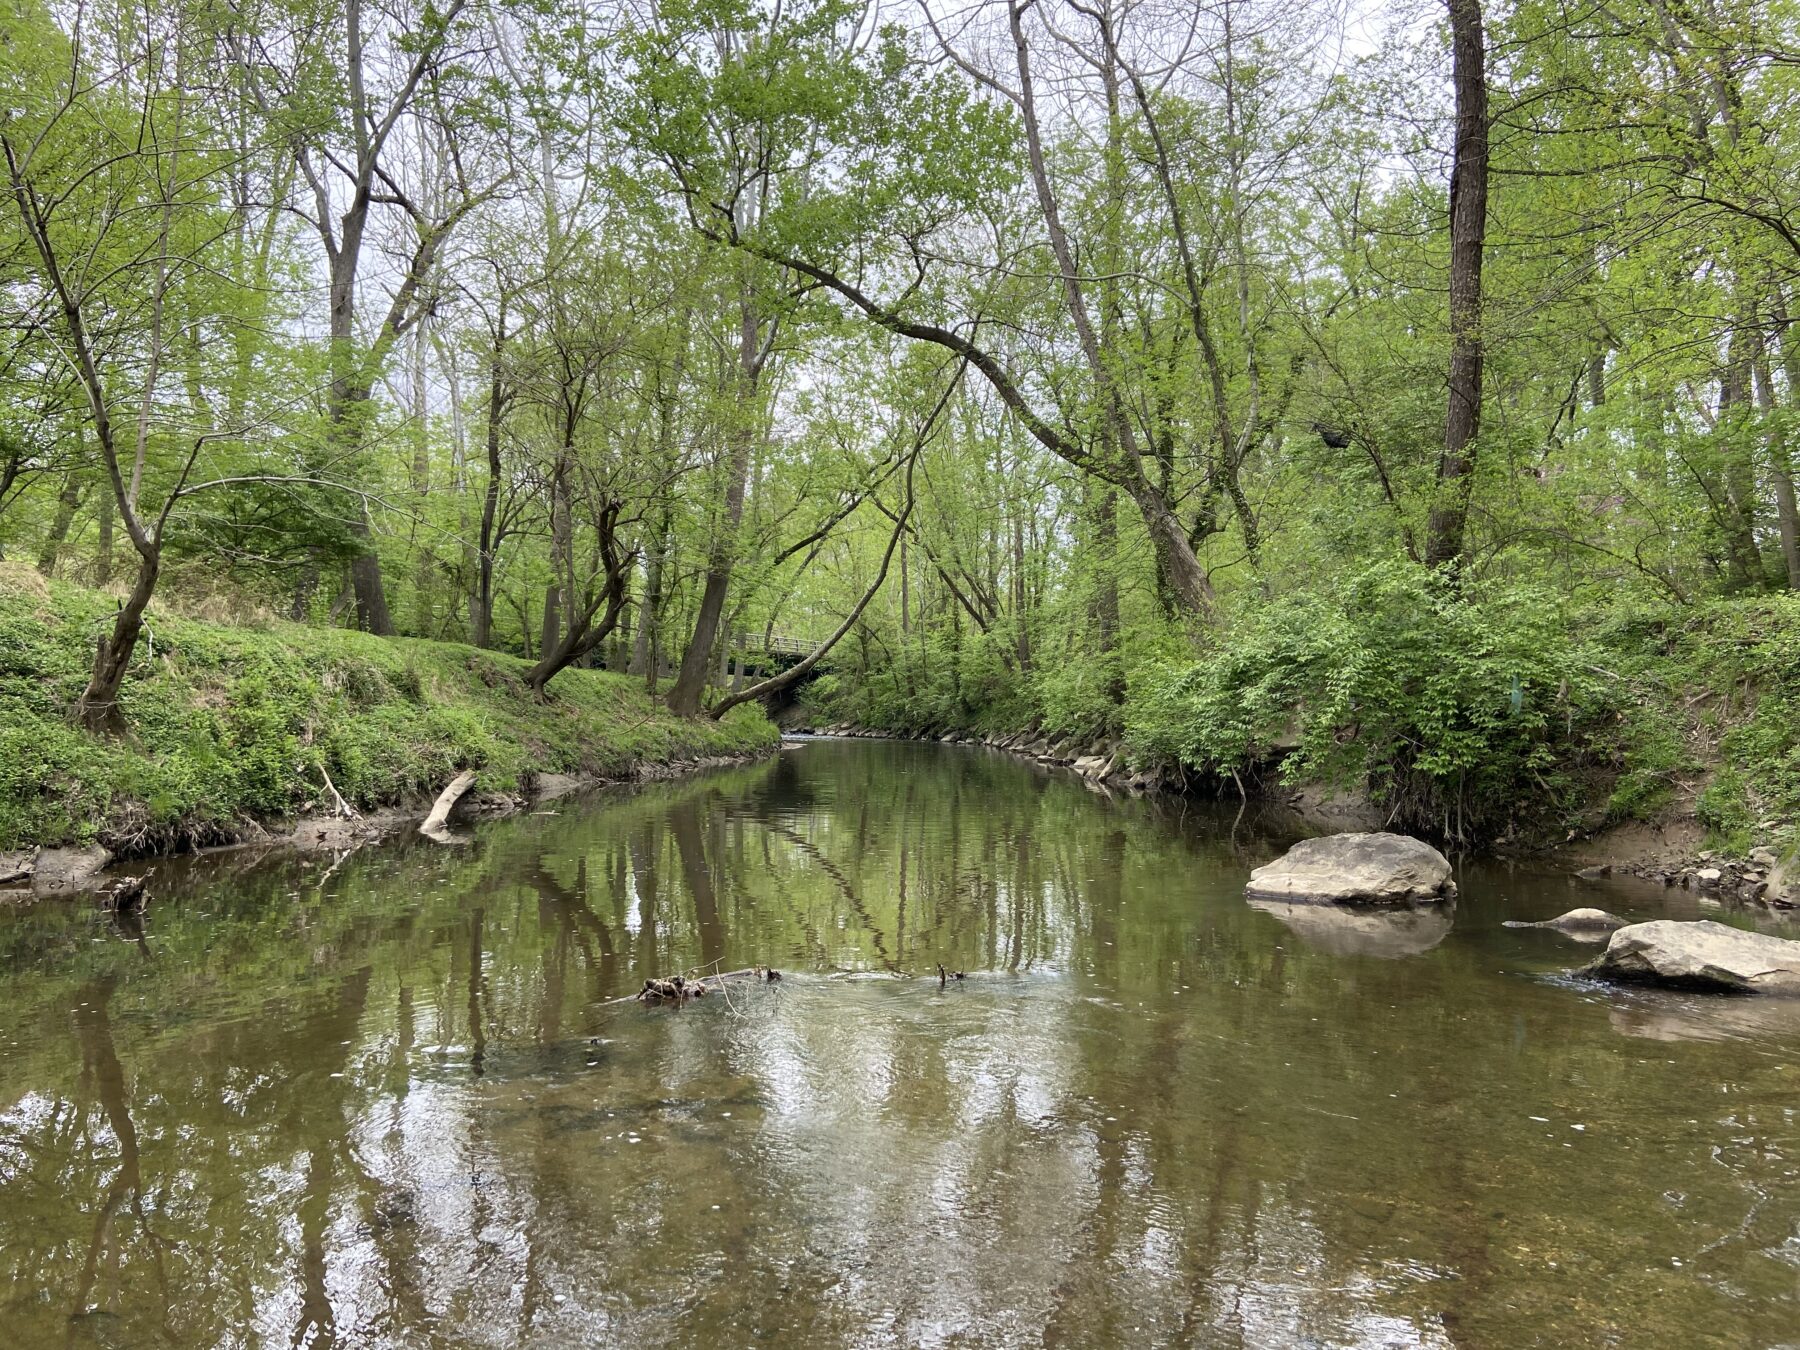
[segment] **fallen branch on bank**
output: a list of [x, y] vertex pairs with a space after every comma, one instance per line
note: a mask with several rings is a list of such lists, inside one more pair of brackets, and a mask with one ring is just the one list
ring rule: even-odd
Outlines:
[[331, 795], [334, 805], [333, 816], [345, 819], [359, 819], [359, 814], [341, 795], [336, 788], [324, 764], [320, 763], [318, 767], [324, 785]]
[[466, 770], [459, 774], [445, 787], [436, 800], [430, 813], [420, 827], [420, 833], [442, 840], [447, 835], [446, 826], [450, 812], [473, 785], [476, 777], [475, 770]]

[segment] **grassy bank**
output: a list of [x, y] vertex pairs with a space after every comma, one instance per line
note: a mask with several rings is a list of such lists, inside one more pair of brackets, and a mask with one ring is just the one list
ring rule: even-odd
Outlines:
[[236, 838], [250, 823], [306, 813], [326, 799], [321, 768], [350, 802], [368, 809], [433, 793], [459, 768], [478, 768], [483, 790], [519, 790], [540, 772], [604, 777], [627, 776], [637, 764], [747, 751], [774, 743], [776, 731], [754, 708], [740, 708], [720, 723], [674, 718], [647, 697], [640, 682], [600, 672], [569, 670], [558, 676], [546, 701], [533, 698], [523, 685], [524, 661], [464, 646], [272, 622], [251, 628], [207, 623], [152, 608], [153, 642], [140, 649], [121, 698], [132, 736], [124, 743], [98, 739], [72, 726], [66, 715], [85, 683], [96, 638], [116, 605], [107, 594], [42, 580], [27, 568], [0, 564], [0, 849], [98, 841], [121, 853], [168, 850]]

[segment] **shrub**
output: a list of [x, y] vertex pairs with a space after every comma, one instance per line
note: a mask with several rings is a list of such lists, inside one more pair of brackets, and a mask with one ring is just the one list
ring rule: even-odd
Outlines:
[[1570, 626], [1560, 601], [1545, 590], [1514, 584], [1452, 586], [1443, 578], [1407, 563], [1384, 563], [1356, 575], [1335, 591], [1275, 601], [1246, 615], [1207, 658], [1154, 672], [1134, 687], [1127, 715], [1133, 747], [1139, 755], [1167, 756], [1221, 774], [1278, 764], [1283, 779], [1365, 784], [1402, 824], [1456, 838], [1503, 828], [1524, 817], [1573, 812], [1580, 798], [1579, 770], [1598, 750], [1595, 737], [1612, 708], [1613, 691]]

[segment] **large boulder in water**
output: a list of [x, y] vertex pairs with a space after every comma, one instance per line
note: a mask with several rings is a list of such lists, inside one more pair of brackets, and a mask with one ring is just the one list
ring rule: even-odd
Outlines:
[[1619, 982], [1644, 983], [1739, 994], [1780, 994], [1800, 996], [1800, 942], [1743, 930], [1709, 920], [1691, 921], [1662, 920], [1625, 926], [1612, 934], [1606, 951], [1581, 973]]
[[1246, 894], [1260, 898], [1321, 903], [1398, 904], [1439, 899], [1454, 892], [1449, 863], [1438, 850], [1415, 838], [1390, 832], [1340, 834], [1302, 840], [1280, 859], [1252, 872]]

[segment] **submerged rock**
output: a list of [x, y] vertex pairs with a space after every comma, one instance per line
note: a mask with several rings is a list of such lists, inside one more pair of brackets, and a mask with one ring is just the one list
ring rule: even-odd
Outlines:
[[1335, 956], [1367, 956], [1393, 960], [1421, 954], [1440, 944], [1452, 929], [1453, 908], [1447, 904], [1432, 904], [1424, 907], [1350, 908], [1337, 905], [1251, 898], [1249, 905], [1280, 920], [1307, 946]]
[[1647, 983], [1728, 993], [1800, 995], [1800, 942], [1734, 928], [1709, 920], [1691, 921], [1662, 920], [1625, 926], [1613, 933], [1605, 952], [1580, 973], [1619, 982]]
[[1438, 850], [1410, 836], [1379, 832], [1341, 834], [1302, 840], [1280, 859], [1254, 871], [1246, 888], [1248, 896], [1319, 903], [1393, 904], [1440, 899], [1454, 893], [1450, 865]]
[[1597, 940], [1616, 930], [1627, 926], [1627, 921], [1606, 911], [1582, 906], [1550, 920], [1533, 922], [1512, 920], [1506, 921], [1503, 926], [1511, 928], [1548, 928], [1584, 940]]

